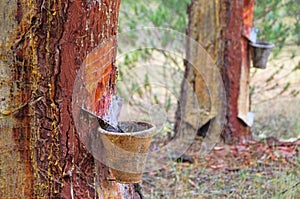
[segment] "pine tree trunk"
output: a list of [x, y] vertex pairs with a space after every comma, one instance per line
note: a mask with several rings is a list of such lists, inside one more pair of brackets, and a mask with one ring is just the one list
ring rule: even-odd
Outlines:
[[[81, 142], [73, 125], [71, 99], [75, 77], [77, 72], [88, 53], [92, 51], [98, 44], [117, 34], [119, 0], [89, 1], [68, 1], [54, 0], [48, 1], [40, 0], [34, 1], [12, 0], [0, 2], [1, 15], [0, 20], [0, 144], [1, 151], [0, 160], [0, 198], [131, 198], [138, 197], [133, 185], [124, 185], [108, 181], [109, 172], [107, 167], [96, 161]], [[101, 91], [113, 89], [116, 72], [115, 66], [111, 65], [110, 80], [113, 84], [106, 83]]]
[[[248, 89], [249, 85], [248, 79], [243, 81], [242, 88], [240, 83], [242, 74], [248, 77], [249, 71], [249, 62], [244, 61], [248, 59], [248, 53], [247, 43], [243, 37], [243, 24], [244, 26], [243, 16], [244, 2], [239, 0], [218, 0], [214, 1], [198, 0], [193, 0], [189, 8], [189, 23], [186, 35], [201, 44], [210, 55], [215, 62], [216, 67], [218, 68], [223, 80], [227, 101], [223, 106], [227, 109], [225, 126], [222, 131], [222, 136], [225, 141], [229, 143], [238, 142], [251, 137], [249, 129], [245, 123], [238, 118], [240, 104], [244, 104], [248, 111], [249, 107], [247, 100], [239, 104], [239, 99], [241, 92], [246, 100], [249, 96], [243, 92]], [[178, 131], [178, 127], [191, 120], [200, 120], [200, 128], [195, 130], [201, 135], [206, 133], [201, 131], [207, 131], [207, 125], [211, 125], [213, 130], [219, 131], [221, 126], [214, 128], [215, 125], [223, 125], [212, 119], [218, 116], [220, 110], [215, 109], [218, 105], [220, 99], [216, 98], [218, 91], [218, 85], [208, 88], [202, 76], [206, 75], [206, 81], [216, 82], [216, 74], [209, 72], [201, 74], [193, 67], [187, 63], [185, 65], [185, 77], [188, 82], [195, 89], [187, 91], [182, 86], [181, 93], [181, 107], [177, 111], [176, 118], [175, 131]], [[203, 62], [202, 57], [198, 56], [194, 56], [188, 51], [186, 57], [194, 63], [199, 63]], [[197, 115], [191, 115], [192, 109], [196, 106], [195, 103], [200, 103], [200, 109], [204, 111]], [[198, 100], [192, 100], [190, 91], [196, 93]], [[246, 72], [242, 73], [242, 65]], [[251, 14], [253, 15], [253, 9]]]

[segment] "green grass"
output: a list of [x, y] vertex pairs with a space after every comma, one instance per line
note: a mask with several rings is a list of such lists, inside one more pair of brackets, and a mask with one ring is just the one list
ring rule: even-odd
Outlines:
[[300, 134], [300, 110], [298, 107], [300, 103], [300, 97], [296, 98], [281, 98], [274, 100], [269, 101], [261, 104], [258, 104], [253, 107], [256, 114], [255, 124], [252, 129], [252, 134], [253, 132], [254, 138], [258, 139], [271, 136], [283, 139], [295, 138], [299, 138]]
[[294, 198], [300, 198], [300, 160], [297, 156], [295, 160], [297, 166], [291, 167], [281, 164], [275, 163], [272, 165], [267, 166], [259, 165], [255, 167], [251, 167], [245, 168], [236, 172], [216, 171], [204, 168], [200, 165], [195, 164], [173, 163], [168, 170], [157, 171], [157, 173], [150, 175], [145, 174], [143, 183], [145, 198], [227, 198]]

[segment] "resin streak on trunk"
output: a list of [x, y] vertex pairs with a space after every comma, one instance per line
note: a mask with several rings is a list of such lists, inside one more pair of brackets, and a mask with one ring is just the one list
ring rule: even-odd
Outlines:
[[[108, 167], [96, 162], [92, 156], [87, 151], [79, 139], [73, 124], [71, 101], [74, 81], [78, 70], [90, 52], [99, 44], [111, 37], [116, 37], [118, 15], [120, 0], [90, 1], [44, 1], [40, 0], [32, 1], [19, 0], [2, 2], [0, 7], [4, 14], [0, 19], [1, 23], [0, 40], [0, 92], [0, 145], [1, 149], [0, 164], [0, 198], [109, 198], [124, 198], [133, 197], [134, 193], [132, 186], [121, 185], [114, 182], [108, 182], [105, 177], [109, 175]], [[110, 78], [98, 88], [98, 92], [110, 94], [115, 91], [115, 78], [117, 71], [113, 64], [107, 68]], [[99, 107], [99, 111], [105, 112], [107, 105]], [[100, 100], [110, 98], [103, 95]], [[98, 101], [92, 101], [94, 103], [103, 104]], [[115, 52], [110, 57], [115, 58]]]

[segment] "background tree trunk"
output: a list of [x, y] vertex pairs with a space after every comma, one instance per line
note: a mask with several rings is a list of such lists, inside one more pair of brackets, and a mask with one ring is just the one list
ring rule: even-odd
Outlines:
[[[120, 0], [90, 1], [63, 1], [57, 0], [49, 1], [39, 0], [33, 1], [14, 0], [0, 2], [1, 15], [0, 20], [0, 144], [1, 151], [0, 160], [0, 198], [123, 198], [138, 197], [132, 185], [122, 185], [115, 182], [109, 182], [106, 178], [109, 174], [108, 168], [104, 165], [97, 163], [80, 141], [73, 124], [71, 101], [74, 80], [77, 71], [88, 54], [100, 43], [117, 34], [118, 13]], [[102, 91], [113, 89], [116, 72], [116, 68], [112, 65], [109, 79], [113, 84], [106, 83]]]
[[[218, 67], [223, 79], [227, 101], [224, 105], [227, 109], [225, 126], [222, 132], [222, 136], [226, 142], [230, 143], [234, 142], [238, 142], [251, 137], [249, 128], [242, 120], [238, 118], [240, 105], [249, 111], [249, 96], [247, 92], [249, 85], [248, 79], [244, 79], [242, 86], [240, 83], [242, 71], [242, 62], [243, 64], [243, 69], [247, 71], [242, 74], [248, 78], [249, 70], [249, 62], [244, 62], [248, 60], [248, 49], [247, 42], [243, 37], [243, 16], [244, 2], [237, 0], [218, 0], [214, 1], [198, 0], [193, 0], [188, 10], [189, 18], [189, 23], [187, 31], [187, 35], [201, 44], [215, 61], [215, 65]], [[215, 82], [216, 74], [209, 72], [201, 75], [195, 68], [186, 63], [185, 77], [194, 89], [190, 91], [197, 93], [197, 102], [191, 100], [191, 93], [189, 93], [182, 88], [180, 101], [182, 106], [180, 108], [183, 113], [177, 110], [176, 118], [175, 131], [177, 130], [179, 125], [189, 121], [183, 120], [182, 115], [186, 118], [198, 117], [200, 120], [200, 128], [197, 130], [199, 135], [203, 134], [209, 124], [213, 125], [221, 125], [216, 123], [212, 119], [216, 117], [219, 111], [214, 108], [220, 99], [215, 98], [217, 90], [217, 86], [210, 88], [207, 87], [202, 75], [205, 75], [208, 81]], [[199, 115], [189, 116], [196, 102], [200, 103], [200, 107], [203, 111]], [[187, 57], [194, 60], [194, 63], [201, 63], [202, 57], [193, 56], [187, 51]], [[239, 97], [243, 96], [246, 100], [239, 104]], [[245, 5], [249, 2], [246, 0]]]

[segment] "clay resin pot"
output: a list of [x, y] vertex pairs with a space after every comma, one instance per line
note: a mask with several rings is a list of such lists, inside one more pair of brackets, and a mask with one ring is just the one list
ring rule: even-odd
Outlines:
[[268, 42], [258, 41], [255, 43], [250, 42], [251, 49], [251, 54], [253, 65], [253, 66], [257, 68], [264, 69], [266, 68], [268, 59], [272, 49], [274, 46], [274, 44]]
[[100, 132], [100, 136], [103, 143], [106, 159], [106, 163], [110, 169], [116, 181], [120, 183], [137, 183], [141, 181], [143, 169], [144, 169], [148, 152], [153, 136], [155, 132], [155, 126], [151, 124], [144, 122], [135, 122], [131, 121], [129, 122], [120, 122], [119, 125], [123, 132], [113, 132], [104, 129], [100, 127], [98, 130]]

